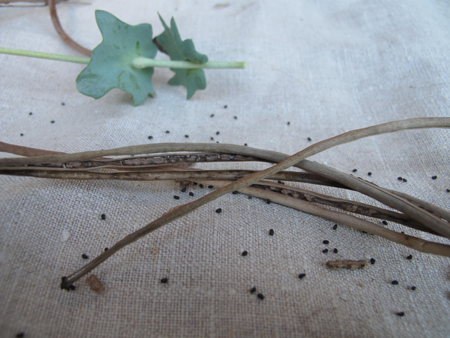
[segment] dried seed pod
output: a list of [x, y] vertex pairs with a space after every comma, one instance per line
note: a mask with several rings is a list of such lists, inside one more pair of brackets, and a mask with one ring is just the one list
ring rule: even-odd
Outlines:
[[97, 277], [93, 274], [92, 274], [86, 278], [86, 281], [89, 286], [91, 289], [91, 290], [96, 292], [99, 293], [103, 290], [104, 287], [103, 286]]
[[367, 266], [368, 262], [365, 260], [335, 260], [331, 261], [328, 261], [326, 264], [327, 267], [332, 270], [341, 269], [348, 269], [350, 270], [363, 269]]

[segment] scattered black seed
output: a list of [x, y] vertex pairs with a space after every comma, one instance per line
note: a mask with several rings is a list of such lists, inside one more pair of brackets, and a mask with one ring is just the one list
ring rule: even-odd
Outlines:
[[258, 292], [257, 297], [262, 300], [265, 298], [263, 294], [259, 293]]
[[62, 104], [60, 105], [65, 106], [65, 103], [63, 102], [60, 103]]
[[219, 143], [219, 141], [216, 141], [216, 143]]
[[236, 194], [240, 193], [236, 190], [237, 191], [233, 191], [232, 194]]
[[250, 291], [252, 294], [256, 292], [256, 287], [253, 287]]
[[194, 185], [198, 185], [198, 183], [197, 182], [193, 182]]
[[24, 136], [23, 132], [22, 134], [21, 132], [20, 136]]
[[21, 333], [16, 334], [16, 338], [22, 338], [26, 335], [25, 334], [24, 332], [19, 332]]
[[223, 211], [221, 210], [223, 209], [219, 208], [215, 210], [216, 213], [220, 213]]
[[372, 259], [371, 257], [370, 262], [372, 265], [375, 264], [376, 261], [373, 257]]
[[194, 196], [194, 193], [193, 192], [189, 192], [190, 197], [191, 196]]
[[411, 288], [412, 291], [416, 290], [416, 288], [417, 287], [413, 286]]
[[86, 254], [82, 254], [82, 258], [85, 259], [89, 259], [89, 256]]
[[165, 133], [168, 134], [171, 132], [168, 130], [167, 129]]
[[101, 219], [104, 220], [106, 219], [106, 214], [101, 214]]
[[272, 236], [274, 235], [274, 230], [272, 229], [269, 230], [269, 235]]
[[335, 254], [338, 253], [338, 249], [336, 248], [335, 247], [333, 251]]
[[160, 281], [160, 282], [166, 284], [164, 283], [168, 283], [168, 278], [164, 277], [166, 278], [162, 278]]
[[211, 114], [210, 116], [211, 118], [214, 117], [214, 114]]
[[70, 290], [74, 291], [76, 288], [76, 286], [72, 284], [69, 286]]
[[366, 231], [362, 231], [363, 234], [367, 234], [367, 232]]
[[34, 114], [31, 112], [29, 112], [30, 117], [32, 115]]
[[266, 201], [267, 204], [270, 204], [271, 202], [270, 198], [269, 200], [268, 198]]
[[53, 120], [49, 121], [53, 124], [55, 123], [55, 120]]
[[396, 178], [400, 181], [402, 181], [404, 179], [401, 177]]
[[248, 146], [247, 143], [244, 143], [244, 146]]
[[446, 192], [449, 193], [450, 193], [450, 189], [446, 189]]
[[437, 176], [435, 175], [431, 177], [434, 181], [435, 180], [437, 179]]
[[185, 135], [185, 138], [189, 138], [189, 135]]
[[328, 253], [328, 249], [325, 249], [321, 252], [325, 253]]
[[324, 239], [323, 244], [328, 245], [329, 244], [329, 240], [325, 240]]
[[211, 185], [208, 186], [209, 189], [213, 189], [215, 187]]
[[185, 187], [184, 186], [181, 190], [181, 192], [186, 192], [187, 188]]
[[384, 220], [383, 219], [382, 224], [387, 225], [388, 225], [388, 222]]
[[226, 105], [224, 105], [224, 109], [227, 109], [228, 106]]
[[371, 176], [372, 174], [372, 172], [368, 172], [368, 176]]
[[233, 118], [237, 120], [238, 119], [237, 116], [233, 116], [235, 117]]
[[335, 223], [332, 229], [334, 230], [337, 230], [338, 225], [336, 224]]
[[218, 131], [217, 130], [216, 135], [219, 135], [220, 133], [220, 131]]
[[407, 179], [403, 178], [402, 180], [403, 182], [407, 182]]
[[356, 168], [351, 171], [353, 172], [357, 172], [357, 169]]
[[290, 122], [288, 120], [287, 125], [290, 125]]
[[203, 184], [199, 184], [199, 188], [203, 188], [205, 186]]
[[241, 255], [243, 256], [247, 256], [248, 254], [248, 252], [247, 251], [243, 251]]
[[402, 311], [401, 312], [397, 312], [396, 314], [401, 317], [402, 317], [406, 314]]
[[177, 200], [180, 199], [180, 197], [176, 195], [172, 196], [175, 197], [173, 198]]
[[300, 273], [302, 274], [299, 274], [298, 278], [301, 279], [302, 279], [307, 275], [304, 273]]
[[406, 259], [411, 260], [413, 257], [411, 254], [407, 256]]
[[312, 141], [312, 140], [309, 136], [307, 139], [308, 141]]
[[148, 136], [149, 141], [150, 140], [153, 139], [153, 136]]
[[110, 248], [105, 248], [104, 251], [108, 251], [109, 249]]
[[254, 197], [250, 195], [249, 194], [248, 199], [252, 199]]
[[277, 183], [282, 184], [284, 183], [280, 180], [278, 180]]
[[393, 285], [397, 285], [400, 283], [396, 280], [394, 280], [390, 283]]
[[214, 138], [212, 137], [209, 138], [212, 140], [214, 140]]

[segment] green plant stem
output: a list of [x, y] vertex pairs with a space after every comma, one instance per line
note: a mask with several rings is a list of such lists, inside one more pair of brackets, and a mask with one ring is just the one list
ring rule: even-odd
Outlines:
[[[158, 60], [145, 58], [140, 57], [132, 61], [132, 67], [139, 69], [153, 67], [171, 68], [192, 69], [200, 69], [198, 68], [207, 69], [241, 69], [245, 68], [246, 62], [216, 62], [212, 61], [204, 64], [197, 64], [185, 61]], [[90, 63], [90, 58], [68, 56], [66, 55], [48, 53], [0, 47], [0, 53], [14, 55], [46, 59], [85, 64]]]
[[132, 65], [134, 68], [138, 69], [154, 67], [158, 67], [178, 69], [244, 69], [246, 65], [246, 62], [224, 62], [210, 61], [203, 64], [199, 64], [186, 61], [181, 61], [159, 60], [141, 57], [140, 57], [133, 60]]

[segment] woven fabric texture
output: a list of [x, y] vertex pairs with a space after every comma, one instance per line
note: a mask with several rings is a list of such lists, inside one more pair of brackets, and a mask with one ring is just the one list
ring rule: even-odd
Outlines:
[[[207, 194], [212, 190], [191, 185], [184, 193], [177, 182], [86, 181], [0, 176], [0, 337], [12, 337], [23, 332], [25, 337], [224, 337], [447, 337], [450, 330], [450, 258], [421, 253], [372, 235], [333, 222], [243, 194], [228, 194], [165, 226], [121, 250], [93, 271], [105, 287], [101, 294], [94, 293], [82, 278], [71, 293], [60, 289], [60, 278], [77, 270], [118, 241], [173, 208]], [[186, 88], [167, 85], [172, 73], [169, 69], [156, 69], [152, 80], [157, 96], [134, 108], [130, 95], [115, 88], [98, 101], [77, 92], [75, 79], [85, 65], [0, 54], [0, 142], [69, 153], [151, 143], [177, 142], [228, 143], [293, 154], [312, 144], [350, 130], [401, 119], [434, 116], [450, 116], [450, 3], [436, 0], [394, 1], [204, 1], [155, 0], [141, 1], [94, 0], [89, 3], [66, 2], [56, 5], [62, 26], [75, 41], [92, 50], [102, 40], [93, 15], [96, 9], [107, 10], [128, 24], [152, 23], [154, 37], [164, 31], [157, 12], [167, 21], [174, 16], [183, 39], [192, 38], [197, 49], [214, 61], [247, 61], [246, 70], [206, 70], [207, 88], [186, 101]], [[444, 129], [423, 129], [376, 136], [333, 148], [310, 158], [349, 174], [354, 174], [379, 185], [415, 196], [448, 210], [450, 206], [449, 131]], [[53, 28], [48, 7], [0, 7], [0, 46], [69, 55], [82, 56], [65, 44]], [[363, 270], [329, 270], [323, 265], [331, 259], [372, 259], [376, 261]], [[319, 186], [303, 186], [314, 191], [381, 206], [378, 202], [356, 193]], [[254, 162], [196, 165], [205, 168], [263, 169], [269, 165]], [[389, 222], [387, 228], [449, 245], [447, 240]], [[168, 59], [159, 52], [157, 58]]]

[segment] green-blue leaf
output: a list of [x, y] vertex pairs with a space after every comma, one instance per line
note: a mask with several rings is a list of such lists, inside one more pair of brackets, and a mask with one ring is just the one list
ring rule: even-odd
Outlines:
[[143, 103], [149, 95], [153, 97], [156, 95], [152, 85], [151, 78], [154, 72], [154, 68], [134, 69], [131, 65], [132, 61], [138, 57], [154, 58], [157, 52], [157, 48], [152, 41], [152, 28], [150, 24], [140, 24], [135, 26], [129, 25], [121, 21], [111, 14], [105, 11], [96, 10], [95, 14], [97, 23], [103, 37], [103, 41], [92, 51], [91, 59], [88, 65], [78, 76], [76, 81], [78, 91], [85, 95], [98, 99], [114, 88], [119, 88], [131, 94], [133, 98], [133, 102], [135, 106]]
[[[153, 40], [157, 45], [160, 50], [169, 55], [171, 60], [180, 61], [188, 61], [200, 64], [206, 63], [209, 60], [207, 56], [196, 51], [192, 40], [188, 39], [183, 41], [182, 40], [175, 22], [174, 18], [171, 19], [170, 27], [167, 26], [163, 19], [159, 16], [162, 23], [165, 29], [165, 31]], [[206, 88], [206, 79], [204, 71], [201, 69], [170, 69], [176, 73], [168, 82], [171, 85], [181, 85], [187, 88], [187, 99], [191, 98], [197, 90], [202, 90]]]

